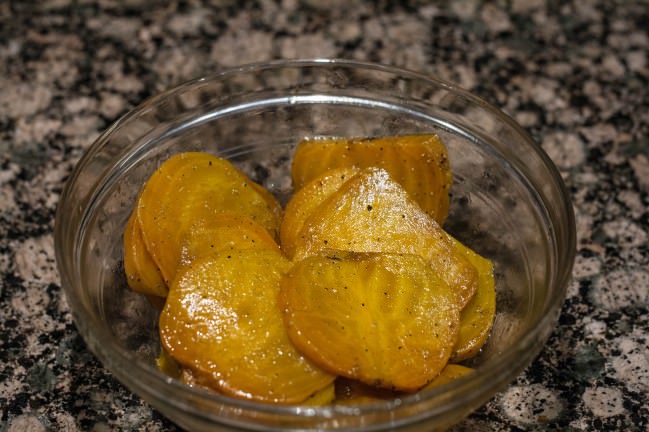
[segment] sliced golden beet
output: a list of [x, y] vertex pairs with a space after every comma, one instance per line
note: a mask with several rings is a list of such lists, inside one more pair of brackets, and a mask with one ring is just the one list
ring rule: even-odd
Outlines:
[[[190, 386], [203, 388], [213, 391], [219, 391], [213, 387], [209, 376], [200, 372], [192, 370], [188, 368], [181, 368], [176, 364], [176, 369], [170, 369], [168, 363], [164, 365], [166, 369], [162, 369], [159, 357], [158, 364], [163, 371], [169, 375], [179, 379]], [[299, 405], [312, 406], [321, 406], [329, 404], [333, 402], [336, 396], [336, 388], [333, 381], [330, 384], [312, 394], [304, 400], [299, 402]], [[176, 362], [167, 355], [166, 362]], [[171, 375], [175, 372], [178, 375]]]
[[335, 192], [346, 182], [360, 171], [352, 167], [344, 167], [329, 170], [314, 179], [296, 191], [286, 206], [280, 229], [280, 238], [282, 248], [290, 259], [294, 255], [296, 246], [298, 244], [299, 234], [306, 218], [311, 215], [318, 206]]
[[211, 386], [211, 381], [208, 375], [202, 374], [198, 371], [195, 371], [188, 367], [183, 367], [179, 365], [178, 367], [180, 372], [179, 380], [190, 386], [199, 388], [203, 389], [207, 391], [216, 392], [220, 394], [224, 394], [220, 390]]
[[330, 255], [315, 255], [297, 263], [281, 280], [280, 303], [290, 339], [298, 349], [319, 366], [332, 373], [361, 381], [367, 384], [397, 390], [414, 391], [438, 375], [450, 356], [457, 337], [459, 318], [456, 296], [419, 255], [370, 254], [337, 252]]
[[343, 377], [338, 377], [335, 382], [336, 396], [336, 403], [346, 405], [355, 405], [379, 402], [393, 399], [403, 395], [405, 393], [368, 385], [358, 381]]
[[457, 379], [474, 372], [474, 369], [464, 366], [456, 364], [452, 364], [448, 363], [442, 370], [439, 375], [424, 387], [423, 386], [422, 390], [426, 390], [441, 386], [449, 383]]
[[335, 380], [322, 389], [312, 395], [300, 404], [311, 406], [321, 406], [329, 404], [333, 402], [336, 396], [335, 389]]
[[180, 365], [191, 370], [200, 383], [230, 395], [240, 398], [282, 404], [300, 403], [332, 383], [334, 376], [323, 371], [305, 358], [293, 347], [286, 332], [277, 300], [281, 276], [292, 266], [279, 252], [262, 249], [248, 249], [223, 252], [198, 259], [179, 271], [170, 290], [165, 307], [160, 317], [160, 335], [164, 348]]
[[168, 354], [164, 348], [161, 348], [160, 353], [156, 360], [156, 363], [159, 369], [165, 374], [174, 378], [181, 378], [183, 371], [179, 364]]
[[[359, 404], [379, 402], [393, 399], [404, 395], [404, 392], [397, 392], [366, 385], [357, 381], [344, 378], [338, 378], [335, 383], [336, 387], [336, 402], [343, 404]], [[474, 369], [461, 365], [448, 363], [442, 370], [437, 377], [423, 387], [421, 391], [430, 389], [447, 384], [457, 379], [474, 372]]]
[[181, 240], [181, 265], [187, 265], [198, 258], [219, 252], [248, 249], [266, 249], [280, 252], [279, 247], [268, 231], [252, 219], [244, 214], [225, 212], [213, 216], [209, 222], [199, 221], [189, 227]]
[[199, 378], [195, 376], [194, 372], [191, 369], [178, 366], [180, 373], [179, 379], [183, 382], [193, 387], [198, 387], [214, 391], [217, 391], [217, 389], [211, 388], [201, 382]]
[[[263, 186], [253, 181], [249, 178], [242, 171], [238, 171], [248, 180], [250, 186], [256, 191], [257, 191], [267, 204], [269, 209], [271, 209], [273, 216], [267, 215], [265, 216], [270, 216], [268, 221], [264, 222], [264, 217], [263, 217], [256, 221], [266, 228], [272, 236], [278, 243], [279, 239], [279, 230], [283, 214], [282, 208], [281, 206], [273, 194]], [[256, 219], [255, 214], [251, 214], [250, 216]]]
[[226, 160], [204, 153], [183, 153], [171, 157], [155, 171], [144, 187], [138, 202], [137, 213], [145, 243], [154, 260], [160, 269], [164, 279], [169, 283], [173, 278], [181, 256], [181, 240], [190, 226], [197, 224], [208, 224], [217, 215], [223, 212], [235, 212], [249, 216], [266, 229], [274, 238], [278, 237], [279, 226], [281, 218], [281, 208], [271, 195], [255, 184]]
[[456, 250], [465, 256], [478, 271], [478, 287], [475, 295], [461, 312], [459, 334], [452, 358], [453, 362], [459, 362], [475, 356], [487, 340], [495, 317], [496, 303], [495, 283], [492, 262], [481, 256], [454, 239]]
[[477, 288], [477, 271], [469, 261], [455, 250], [452, 238], [410, 198], [403, 188], [383, 169], [367, 168], [340, 187], [337, 191], [314, 210], [304, 223], [300, 233], [294, 259], [298, 260], [324, 249], [334, 249], [361, 252], [407, 253], [420, 255], [431, 264], [432, 269], [457, 293], [460, 308], [464, 307], [473, 296]]
[[158, 267], [146, 248], [138, 221], [135, 210], [129, 218], [124, 233], [124, 266], [128, 284], [131, 289], [140, 293], [152, 296], [164, 297], [167, 295], [168, 289]]
[[296, 149], [292, 166], [292, 175], [294, 187], [299, 188], [320, 175], [327, 169], [351, 166], [360, 168], [377, 167], [385, 169], [404, 188], [426, 213], [442, 225], [447, 217], [449, 205], [449, 192], [452, 181], [452, 177], [446, 149], [438, 136], [429, 134], [378, 138], [362, 138], [314, 139], [302, 141]]

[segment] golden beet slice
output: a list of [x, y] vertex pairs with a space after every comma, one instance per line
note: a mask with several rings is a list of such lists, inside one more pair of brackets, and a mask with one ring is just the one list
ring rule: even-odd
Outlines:
[[[342, 377], [336, 379], [335, 383], [336, 389], [336, 403], [348, 405], [353, 404], [361, 404], [374, 403], [389, 400], [409, 394], [408, 393], [392, 391], [367, 385], [357, 381]], [[474, 369], [461, 365], [448, 363], [433, 380], [419, 390], [422, 391], [447, 384], [457, 379], [474, 372]]]
[[223, 251], [230, 251], [248, 249], [266, 249], [280, 253], [279, 247], [268, 231], [249, 217], [243, 214], [226, 212], [215, 215], [208, 222], [200, 221], [190, 226], [181, 240], [181, 265], [188, 265], [198, 258]]
[[188, 267], [180, 270], [171, 287], [165, 307], [160, 317], [160, 333], [162, 344], [170, 355], [182, 366], [190, 369], [199, 382], [224, 393], [240, 398], [280, 404], [301, 403], [333, 382], [334, 376], [323, 371], [297, 352], [288, 338], [277, 301], [281, 276], [291, 267], [291, 263], [278, 252], [267, 250], [248, 249], [224, 252], [197, 259]]
[[336, 396], [335, 389], [335, 380], [322, 389], [312, 395], [300, 404], [311, 406], [321, 406], [329, 404], [333, 402]]
[[456, 251], [451, 237], [411, 199], [402, 187], [383, 169], [367, 168], [340, 187], [338, 191], [317, 207], [305, 221], [300, 232], [299, 243], [294, 257], [297, 261], [324, 249], [334, 249], [361, 252], [407, 253], [419, 255], [429, 262], [435, 273], [457, 293], [460, 308], [464, 307], [473, 296], [477, 288], [478, 272], [464, 256]]
[[478, 287], [475, 295], [461, 312], [459, 334], [452, 358], [453, 362], [459, 362], [475, 356], [487, 340], [491, 330], [495, 316], [496, 306], [496, 300], [495, 283], [493, 269], [493, 262], [481, 256], [454, 239], [456, 250], [464, 255], [477, 270], [478, 274]]
[[461, 365], [448, 363], [436, 378], [424, 387], [423, 386], [422, 390], [426, 390], [441, 386], [449, 383], [464, 376], [474, 372], [474, 369]]
[[124, 266], [128, 284], [131, 289], [135, 291], [143, 294], [161, 297], [166, 297], [168, 290], [167, 286], [163, 279], [158, 267], [146, 248], [141, 232], [140, 225], [134, 211], [129, 218], [124, 233]]
[[180, 365], [168, 354], [164, 348], [161, 348], [159, 355], [156, 359], [156, 364], [161, 371], [167, 375], [176, 378], [181, 378], [183, 371]]
[[281, 215], [281, 208], [271, 195], [253, 182], [226, 160], [204, 153], [183, 153], [171, 157], [152, 175], [144, 187], [138, 202], [137, 212], [144, 240], [147, 248], [160, 269], [164, 279], [169, 283], [173, 278], [181, 256], [181, 240], [190, 226], [197, 224], [208, 224], [217, 215], [223, 212], [235, 212], [248, 216], [265, 228], [273, 237], [277, 239]]
[[452, 182], [452, 177], [446, 149], [438, 136], [429, 134], [393, 137], [367, 138], [309, 139], [301, 142], [295, 152], [292, 168], [293, 187], [299, 188], [320, 175], [327, 169], [351, 166], [360, 168], [377, 167], [385, 169], [433, 219], [442, 226], [447, 216], [449, 205], [449, 192]]
[[339, 188], [360, 170], [352, 167], [344, 167], [326, 171], [296, 191], [286, 206], [283, 219], [280, 228], [280, 238], [282, 248], [289, 258], [293, 257], [296, 247], [299, 242], [299, 235], [304, 222], [322, 202], [335, 193]]
[[329, 255], [316, 255], [299, 262], [284, 276], [281, 283], [280, 302], [290, 339], [299, 350], [315, 363], [332, 373], [361, 381], [368, 384], [391, 389], [413, 391], [421, 387], [437, 375], [448, 361], [457, 337], [459, 314], [455, 295], [420, 256], [409, 255], [338, 253]]
[[387, 389], [368, 385], [361, 382], [343, 377], [338, 377], [335, 382], [336, 398], [336, 403], [346, 405], [356, 405], [380, 402], [393, 399], [403, 395], [405, 393]]
[[[170, 369], [169, 364], [162, 364], [159, 356], [158, 363], [159, 368], [168, 375], [179, 379], [190, 386], [203, 388], [212, 391], [219, 391], [212, 386], [210, 377], [202, 373], [193, 371], [189, 368], [181, 368], [176, 365], [176, 369]], [[299, 402], [299, 405], [312, 406], [322, 406], [327, 405], [333, 402], [336, 396], [336, 388], [333, 382], [311, 395], [303, 401]], [[168, 355], [166, 361], [175, 362]]]

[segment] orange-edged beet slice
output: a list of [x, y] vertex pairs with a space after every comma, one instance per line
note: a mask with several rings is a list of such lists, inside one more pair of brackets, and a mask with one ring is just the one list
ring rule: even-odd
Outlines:
[[334, 381], [305, 400], [301, 404], [309, 406], [320, 406], [327, 405], [333, 402], [336, 396], [336, 392], [335, 381]]
[[407, 391], [417, 390], [439, 374], [448, 361], [457, 338], [459, 313], [455, 295], [419, 255], [406, 255], [346, 253], [312, 256], [295, 264], [281, 281], [280, 303], [289, 336], [294, 345], [311, 360], [327, 371], [379, 387]]
[[146, 248], [142, 235], [139, 223], [135, 210], [129, 218], [124, 233], [124, 266], [128, 284], [131, 289], [137, 292], [148, 295], [160, 297], [166, 297], [168, 289], [158, 267]]
[[461, 365], [448, 363], [442, 370], [439, 375], [424, 387], [423, 386], [422, 390], [426, 390], [441, 386], [449, 383], [455, 380], [474, 372], [474, 369]]
[[338, 377], [335, 382], [336, 397], [335, 401], [337, 404], [350, 405], [355, 405], [373, 403], [391, 400], [403, 395], [405, 393], [368, 385], [358, 381], [343, 377]]
[[[190, 386], [203, 388], [213, 391], [219, 391], [212, 386], [210, 377], [199, 372], [195, 372], [188, 368], [181, 368], [176, 365], [176, 369], [168, 369], [171, 367], [167, 364], [161, 364], [159, 356], [158, 364], [162, 371], [168, 375], [179, 379]], [[329, 404], [333, 402], [336, 396], [336, 388], [333, 382], [313, 394], [303, 401], [299, 402], [299, 405], [312, 406], [321, 406]], [[168, 355], [166, 361], [175, 362]]]
[[456, 249], [465, 256], [478, 271], [478, 287], [475, 295], [461, 312], [459, 336], [452, 357], [453, 362], [459, 362], [475, 356], [480, 350], [488, 338], [494, 321], [496, 309], [496, 295], [493, 263], [465, 246], [458, 241], [454, 240]]
[[[351, 380], [344, 378], [338, 378], [335, 383], [336, 385], [336, 402], [343, 404], [360, 404], [380, 402], [396, 398], [404, 395], [404, 392], [397, 392], [366, 385], [357, 381]], [[448, 363], [434, 379], [423, 387], [419, 391], [427, 390], [447, 384], [466, 375], [474, 372], [474, 369], [461, 365]]]
[[176, 378], [181, 378], [183, 370], [179, 364], [167, 353], [165, 349], [161, 347], [160, 353], [156, 359], [156, 364], [161, 371], [167, 375]]
[[393, 137], [371, 138], [352, 138], [316, 139], [304, 140], [297, 146], [292, 165], [292, 175], [294, 187], [300, 188], [329, 169], [350, 166], [361, 168], [376, 167], [385, 169], [410, 195], [426, 212], [442, 226], [447, 216], [449, 205], [449, 192], [452, 182], [452, 176], [446, 148], [437, 135], [428, 134]]
[[278, 237], [279, 226], [281, 218], [281, 208], [272, 195], [256, 185], [228, 161], [206, 153], [184, 153], [173, 156], [161, 165], [150, 178], [144, 187], [138, 201], [137, 212], [145, 244], [168, 284], [173, 278], [181, 256], [181, 240], [190, 226], [197, 224], [208, 224], [217, 215], [226, 211], [244, 214], [263, 226], [274, 238]]
[[475, 267], [461, 254], [456, 251], [452, 238], [414, 202], [402, 187], [392, 179], [386, 170], [374, 168], [367, 168], [341, 186], [339, 190], [322, 203], [305, 221], [300, 233], [299, 242], [294, 259], [298, 260], [324, 249], [332, 249], [361, 252], [409, 253], [422, 256], [431, 266], [434, 272], [456, 291], [461, 309], [467, 304], [476, 292], [478, 277]]
[[360, 171], [352, 167], [344, 167], [326, 171], [321, 175], [311, 181], [295, 192], [291, 199], [285, 207], [284, 214], [280, 229], [280, 235], [281, 245], [283, 250], [289, 258], [293, 257], [296, 247], [299, 242], [299, 235], [304, 222], [313, 212], [319, 205], [339, 189], [342, 185]]
[[172, 285], [160, 318], [160, 334], [163, 345], [171, 357], [184, 367], [190, 369], [201, 384], [238, 398], [280, 404], [301, 403], [333, 382], [334, 376], [321, 370], [297, 351], [288, 338], [278, 303], [279, 283], [284, 273], [291, 267], [291, 263], [278, 252], [268, 250], [248, 249], [223, 252], [196, 260], [188, 267], [180, 269]]
[[281, 253], [278, 245], [265, 228], [246, 215], [238, 213], [224, 212], [213, 216], [208, 222], [200, 221], [190, 226], [181, 240], [181, 260], [180, 265], [188, 265], [198, 258], [223, 251], [230, 251], [248, 249], [266, 249]]

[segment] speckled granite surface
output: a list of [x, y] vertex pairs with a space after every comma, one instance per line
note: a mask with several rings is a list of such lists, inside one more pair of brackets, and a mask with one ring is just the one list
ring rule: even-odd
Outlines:
[[556, 331], [536, 361], [513, 384], [459, 426], [457, 430], [606, 430], [649, 431], [649, 26], [649, 5], [646, 1], [456, 0], [451, 2], [331, 0], [327, 9], [317, 0], [197, 1], [103, 0], [46, 0], [37, 2], [0, 1], [0, 331], [0, 431], [177, 430], [175, 426], [113, 379], [90, 354], [73, 325], [55, 268], [52, 233], [54, 213], [66, 176], [97, 134], [128, 109], [146, 97], [183, 80], [235, 64], [277, 58], [335, 56], [384, 62], [434, 74], [457, 82], [512, 114], [543, 146], [560, 169], [573, 196], [578, 228], [578, 250], [574, 276]]

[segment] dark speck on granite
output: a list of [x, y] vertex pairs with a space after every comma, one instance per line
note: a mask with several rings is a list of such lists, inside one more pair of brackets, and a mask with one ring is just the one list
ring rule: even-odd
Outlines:
[[[563, 0], [455, 1], [267, 0], [251, 1], [47, 0], [0, 2], [0, 431], [36, 431], [179, 430], [171, 422], [121, 385], [89, 352], [72, 322], [55, 266], [52, 235], [54, 214], [62, 187], [76, 162], [102, 130], [143, 99], [180, 82], [238, 64], [290, 57], [342, 57], [393, 64], [451, 80], [499, 106], [531, 133], [558, 166], [572, 196], [577, 222], [577, 256], [572, 280], [557, 328], [536, 360], [517, 380], [454, 429], [458, 431], [573, 431], [649, 431], [649, 3], [643, 0]], [[261, 178], [269, 174], [266, 166], [254, 171]]]

